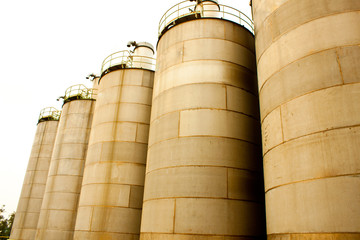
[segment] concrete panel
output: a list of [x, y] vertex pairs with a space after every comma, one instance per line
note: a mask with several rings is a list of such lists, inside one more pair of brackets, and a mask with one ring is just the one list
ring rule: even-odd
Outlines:
[[137, 125], [136, 123], [124, 122], [107, 122], [109, 123], [104, 123], [93, 127], [94, 130], [91, 133], [91, 138], [94, 139], [92, 143], [106, 142], [117, 141], [124, 141], [135, 142]]
[[259, 142], [259, 138], [260, 134], [258, 130], [259, 123], [255, 120], [247, 116], [237, 113], [219, 110], [192, 110], [182, 111], [180, 117], [180, 137], [191, 136], [218, 136], [239, 139], [251, 142], [255, 144]]
[[144, 187], [142, 186], [131, 186], [130, 189], [130, 194], [129, 207], [132, 208], [136, 208], [141, 209], [143, 204]]
[[[216, 83], [234, 86], [243, 89], [252, 93], [257, 94], [257, 89], [256, 76], [248, 70], [232, 63], [216, 60], [211, 61], [199, 61], [185, 62], [167, 69], [160, 73], [157, 73], [154, 88], [154, 97], [174, 87], [191, 84], [200, 83]], [[171, 79], [171, 81], [167, 81], [166, 79]]]
[[101, 143], [92, 144], [89, 148], [88, 155], [86, 160], [86, 164], [90, 164], [98, 162], [127, 162], [132, 163], [145, 164], [147, 160], [143, 157], [147, 154], [147, 144], [128, 142], [105, 142]]
[[262, 133], [263, 151], [265, 155], [270, 149], [271, 149], [280, 144], [284, 141], [282, 121], [281, 106], [270, 113], [264, 120], [262, 124]]
[[358, 206], [360, 199], [360, 175], [347, 176], [317, 180], [288, 185], [274, 189], [268, 192], [266, 196], [266, 205], [272, 207], [267, 209], [267, 213], [268, 219], [267, 223], [268, 234], [293, 232], [298, 233], [330, 233], [334, 232], [343, 233], [351, 232], [355, 233], [359, 231], [360, 221], [358, 217], [360, 213]]
[[264, 201], [264, 194], [262, 174], [260, 173], [248, 172], [250, 171], [235, 169], [231, 169], [227, 169], [228, 173], [227, 180], [227, 192], [229, 199], [237, 199], [241, 200], [259, 202], [259, 203]]
[[311, 179], [318, 179], [326, 177], [348, 175], [360, 172], [360, 150], [358, 147], [360, 143], [360, 127], [354, 128], [347, 128], [329, 131], [311, 135], [285, 143], [274, 149], [265, 155], [264, 160], [264, 167], [266, 190], [286, 184], [303, 181]]
[[316, 132], [323, 131], [336, 128], [340, 128], [352, 126], [360, 124], [360, 84], [355, 84], [353, 85], [345, 85], [331, 88], [313, 93], [296, 99], [286, 104], [282, 108], [282, 114], [284, 135], [284, 139], [287, 140], [295, 138]]
[[[141, 210], [128, 208], [107, 208], [95, 207], [93, 213], [93, 217], [92, 221], [91, 230], [97, 232], [118, 232], [124, 233], [135, 234], [139, 231], [138, 227], [140, 224]], [[118, 217], [120, 216], [127, 216], [125, 217]]]
[[235, 168], [244, 169], [249, 169], [255, 171], [261, 171], [261, 167], [262, 163], [260, 146], [259, 146], [235, 139], [227, 139], [215, 137], [189, 137], [185, 138], [178, 138], [155, 144], [149, 148], [148, 155], [147, 171], [150, 172], [157, 169], [180, 166], [214, 166]]
[[256, 236], [259, 232], [259, 228], [261, 228], [261, 222], [258, 222], [254, 216], [261, 217], [261, 211], [259, 211], [259, 205], [254, 203], [248, 202], [236, 201], [220, 199], [190, 199], [177, 199], [176, 202], [175, 225], [175, 233], [190, 234], [230, 235], [231, 236], [238, 235], [247, 236], [251, 235]]
[[136, 142], [146, 144], [148, 143], [149, 133], [149, 125], [147, 124], [139, 124], [137, 125]]
[[159, 200], [145, 201], [143, 207], [141, 227], [141, 233], [154, 232], [169, 233], [173, 233], [174, 229], [174, 223], [175, 203], [175, 199], [162, 199], [164, 200]]
[[155, 97], [153, 101], [154, 106], [152, 112], [151, 121], [169, 112], [190, 109], [205, 108], [226, 109], [226, 87], [221, 84], [208, 84], [203, 83], [199, 84], [192, 84], [175, 87], [163, 92]]
[[90, 185], [83, 185], [81, 192], [80, 201], [82, 202], [82, 206], [90, 206], [95, 205], [102, 206], [127, 207], [129, 206], [130, 190], [130, 185], [106, 184], [92, 184]]
[[119, 184], [138, 185], [142, 186], [144, 182], [145, 174], [145, 166], [136, 164], [124, 163], [99, 163], [86, 166], [86, 171], [84, 175], [83, 183], [84, 185], [89, 184], [101, 184], [99, 183], [108, 184], [112, 183]]
[[122, 89], [120, 101], [126, 103], [135, 103], [140, 104], [151, 105], [152, 97], [152, 88], [133, 86], [123, 86]]
[[155, 143], [169, 139], [178, 137], [179, 135], [179, 130], [180, 112], [175, 112], [163, 116], [151, 122], [150, 128], [149, 145], [150, 146], [154, 144]]
[[153, 199], [177, 197], [202, 197], [225, 198], [227, 197], [227, 185], [228, 181], [227, 176], [227, 168], [207, 167], [196, 167], [190, 166], [188, 167], [181, 167], [157, 170], [153, 172], [148, 173], [146, 177], [146, 182], [147, 186], [144, 193], [144, 199], [145, 201]]
[[234, 63], [244, 67], [251, 71], [256, 72], [255, 56], [253, 52], [243, 46], [233, 42], [215, 39], [199, 39], [195, 40], [184, 41], [184, 52], [183, 61], [206, 60], [220, 60]]
[[[359, 69], [360, 63], [360, 45], [354, 45], [356, 46], [347, 47], [343, 47], [337, 50], [339, 57], [339, 62], [341, 66], [341, 69], [343, 77], [345, 83], [351, 83], [360, 82], [360, 67]], [[360, 6], [360, 2], [357, 1], [356, 4]]]
[[255, 119], [259, 119], [259, 107], [258, 96], [250, 93], [239, 88], [228, 86], [226, 87], [227, 105], [227, 109], [230, 110], [246, 114], [247, 115], [254, 117]]

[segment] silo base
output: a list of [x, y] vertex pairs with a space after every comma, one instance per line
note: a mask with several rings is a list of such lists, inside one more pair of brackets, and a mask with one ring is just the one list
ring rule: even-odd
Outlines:
[[297, 234], [273, 234], [268, 236], [268, 240], [360, 240], [360, 234], [356, 233], [330, 233], [326, 234], [320, 233], [319, 234], [313, 233], [301, 233]]
[[244, 237], [234, 236], [224, 236], [204, 235], [200, 235], [196, 234], [196, 235], [185, 234], [181, 235], [177, 234], [168, 234], [148, 233], [142, 233], [140, 239], [141, 240], [265, 240], [265, 238], [261, 238], [261, 237], [257, 238], [251, 237], [250, 238], [245, 236]]

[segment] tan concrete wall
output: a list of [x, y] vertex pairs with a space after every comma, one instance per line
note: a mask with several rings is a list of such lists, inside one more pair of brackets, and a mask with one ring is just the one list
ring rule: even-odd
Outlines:
[[157, 70], [155, 76], [153, 102], [151, 118], [148, 155], [140, 240], [198, 240], [213, 239], [232, 240], [259, 239], [264, 232], [264, 205], [262, 181], [260, 130], [254, 47], [254, 37], [247, 30], [232, 22], [214, 19], [202, 19], [181, 24], [172, 28], [162, 36], [158, 44]]
[[89, 147], [84, 174], [74, 238], [79, 240], [90, 239], [108, 239], [131, 240], [139, 239], [140, 223], [143, 195], [143, 189], [145, 174], [146, 154], [147, 150], [154, 72], [140, 69], [125, 69], [111, 72], [105, 75], [100, 82], [91, 135], [89, 142]]
[[287, 240], [360, 239], [360, 153], [359, 149], [360, 135], [360, 0], [301, 0], [253, 0], [253, 9], [255, 24], [261, 114], [263, 137], [268, 239]]
[[95, 101], [91, 100], [75, 100], [65, 103], [63, 107], [53, 153], [43, 202], [41, 208], [40, 216], [36, 234], [36, 240], [72, 240], [79, 198], [88, 143], [90, 132]]
[[59, 121], [45, 121], [38, 124], [36, 133], [23, 185], [16, 213], [11, 235], [11, 239], [22, 240], [33, 240], [35, 236], [40, 210], [44, 195], [47, 178], [56, 135]]

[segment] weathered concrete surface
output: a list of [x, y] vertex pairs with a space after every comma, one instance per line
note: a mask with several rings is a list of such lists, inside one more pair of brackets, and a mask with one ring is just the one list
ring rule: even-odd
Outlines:
[[360, 165], [359, 161], [360, 123], [360, 2], [356, 0], [321, 0], [317, 1], [307, 0], [253, 0], [253, 10], [255, 22], [256, 41], [263, 140], [268, 240], [360, 239]]
[[157, 68], [155, 76], [153, 103], [151, 118], [148, 155], [140, 240], [197, 240], [208, 239], [212, 240], [259, 239], [264, 235], [264, 201], [263, 196], [258, 98], [256, 86], [256, 69], [254, 49], [254, 37], [246, 29], [231, 22], [215, 19], [203, 19], [183, 23], [172, 28], [163, 35], [158, 43]]
[[41, 207], [41, 211], [35, 239], [40, 240], [72, 240], [76, 217], [85, 161], [93, 114], [95, 101], [91, 100], [74, 100], [66, 103], [63, 107], [53, 153], [43, 202]]
[[11, 235], [11, 239], [22, 240], [34, 240], [38, 221], [42, 202], [43, 200], [45, 189], [50, 163], [51, 157], [53, 150], [59, 121], [43, 121], [38, 124], [36, 133], [23, 185], [16, 213]]
[[153, 71], [137, 69], [124, 69], [114, 71], [107, 74], [100, 81], [97, 100], [85, 169], [75, 230], [74, 239], [82, 240], [87, 239], [107, 239], [134, 240], [139, 238], [143, 195], [148, 137], [154, 73]]

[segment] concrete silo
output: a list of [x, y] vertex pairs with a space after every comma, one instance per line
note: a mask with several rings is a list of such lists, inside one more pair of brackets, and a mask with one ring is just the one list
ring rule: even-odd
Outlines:
[[131, 42], [128, 46], [135, 46], [134, 52], [124, 51], [115, 53], [106, 58], [103, 63], [99, 85], [98, 94], [85, 168], [74, 238], [79, 240], [88, 239], [94, 240], [99, 239], [111, 239], [134, 240], [139, 238], [141, 213], [142, 209], [143, 190], [148, 139], [154, 72], [154, 61], [153, 57], [154, 51], [152, 45], [144, 42], [140, 43]]
[[88, 143], [91, 127], [93, 113], [95, 102], [92, 95], [92, 90], [82, 85], [76, 85], [67, 89], [64, 98], [64, 103], [54, 147], [44, 198], [42, 205], [35, 239], [40, 240], [72, 240], [79, 198]]
[[284, 240], [327, 239], [346, 240], [360, 239], [360, 88], [360, 0], [281, 0], [252, 0], [255, 28], [263, 141], [267, 220], [268, 239]]
[[[151, 118], [141, 231], [141, 240], [208, 240], [262, 239], [265, 235], [265, 227], [260, 128], [256, 73], [255, 49], [251, 20], [236, 9], [221, 5], [213, 1], [198, 1], [194, 4], [188, 1], [184, 1], [170, 9], [160, 21], [157, 60]], [[223, 19], [213, 18], [220, 15]]]
[[33, 240], [35, 237], [36, 229], [39, 217], [41, 205], [43, 200], [50, 162], [53, 149], [58, 126], [58, 122], [61, 112], [53, 108], [46, 108], [41, 111], [39, 119], [36, 133], [25, 177], [15, 217], [15, 220], [12, 228], [11, 239], [22, 240]]

